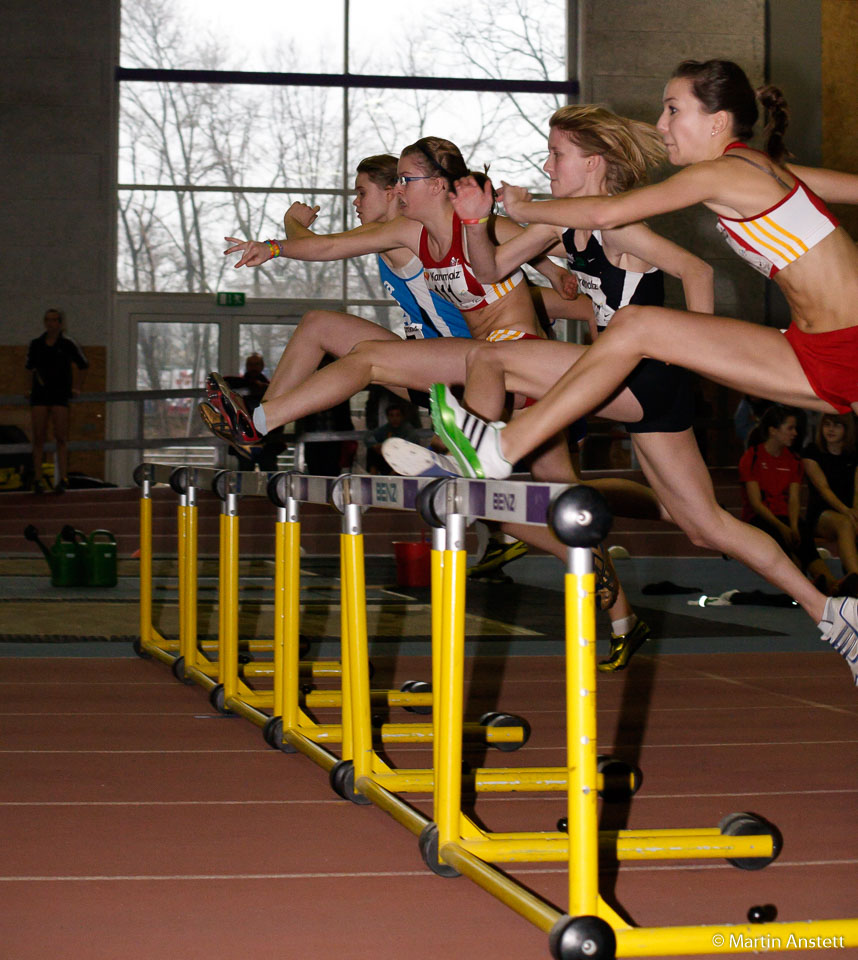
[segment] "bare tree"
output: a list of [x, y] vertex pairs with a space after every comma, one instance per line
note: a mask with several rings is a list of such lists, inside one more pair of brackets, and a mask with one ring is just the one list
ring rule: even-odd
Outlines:
[[[342, 93], [332, 88], [234, 86], [223, 84], [126, 83], [122, 92], [121, 155], [123, 179], [142, 186], [122, 192], [120, 199], [120, 288], [137, 290], [213, 293], [228, 279], [228, 286], [258, 296], [285, 296], [298, 299], [341, 298], [344, 289], [342, 265], [272, 262], [256, 270], [229, 274], [230, 266], [218, 252], [223, 234], [257, 238], [281, 235], [280, 219], [294, 197], [322, 207], [316, 230], [340, 230], [345, 221], [341, 203], [334, 195], [312, 193], [313, 188], [335, 190], [342, 187], [343, 136]], [[465, 95], [438, 91], [386, 92], [358, 90], [349, 92], [349, 150], [357, 154], [399, 151], [404, 144], [426, 134], [448, 135], [442, 126], [454, 117], [464, 134], [458, 139], [467, 161], [477, 165], [497, 157], [506, 169], [537, 172], [543, 159], [544, 118], [559, 104], [556, 97], [538, 98], [493, 94]], [[489, 9], [474, 8], [467, 16], [434, 14], [424, 27], [417, 23], [407, 43], [393, 51], [394, 70], [406, 76], [435, 73], [446, 66], [451, 74], [490, 77], [556, 78], [562, 72], [563, 32], [543, 27], [549, 18], [555, 25], [563, 20], [564, 0], [499, 0]], [[224, 43], [188, 28], [168, 0], [137, 0], [123, 5], [123, 58], [126, 63], [160, 67], [195, 65], [216, 70], [229, 62]], [[371, 258], [351, 266], [349, 297], [375, 299], [382, 295]], [[295, 58], [294, 45], [274, 54], [279, 63]], [[274, 192], [292, 186], [296, 193]], [[350, 167], [361, 157], [349, 156]]]

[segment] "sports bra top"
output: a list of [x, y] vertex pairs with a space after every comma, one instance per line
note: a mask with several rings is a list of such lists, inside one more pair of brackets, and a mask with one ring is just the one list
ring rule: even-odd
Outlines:
[[[822, 200], [795, 176], [795, 184], [781, 200], [761, 213], [749, 218], [733, 218], [719, 215], [717, 227], [730, 247], [750, 265], [769, 278], [804, 254], [838, 226], [838, 221], [828, 210]], [[736, 154], [732, 157], [746, 162], [770, 175], [784, 187], [789, 187], [775, 172], [745, 156]], [[734, 142], [725, 147], [725, 152], [738, 148], [753, 149], [740, 142]]]
[[436, 260], [429, 254], [428, 239], [425, 227], [421, 230], [419, 241], [419, 256], [424, 268], [424, 275], [428, 288], [464, 312], [482, 308], [501, 299], [524, 280], [524, 275], [520, 267], [502, 281], [484, 285], [477, 280], [472, 271], [464, 250], [461, 221], [454, 211], [453, 218], [453, 234], [451, 246], [441, 260]]
[[466, 320], [459, 309], [429, 289], [424, 278], [424, 267], [416, 255], [402, 268], [394, 269], [378, 254], [378, 267], [383, 286], [401, 308], [404, 334], [407, 339], [416, 339], [446, 337], [471, 337]]
[[612, 264], [605, 254], [602, 244], [601, 231], [593, 230], [583, 251], [576, 249], [574, 241], [574, 228], [563, 231], [562, 240], [566, 250], [569, 270], [578, 278], [579, 288], [591, 298], [598, 328], [603, 330], [618, 309], [629, 304], [662, 306], [664, 302], [664, 284], [663, 273], [654, 266], [644, 273], [625, 270]]

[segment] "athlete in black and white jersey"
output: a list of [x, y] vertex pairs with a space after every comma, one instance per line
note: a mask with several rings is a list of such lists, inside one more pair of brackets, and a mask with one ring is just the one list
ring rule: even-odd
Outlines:
[[[663, 305], [663, 271], [680, 278], [689, 310], [712, 313], [714, 302], [712, 269], [702, 261], [641, 223], [599, 233], [540, 224], [527, 227], [523, 233], [498, 247], [489, 243], [479, 222], [469, 227], [469, 248], [476, 273], [486, 282], [536, 253], [565, 254], [581, 288], [592, 294], [591, 329], [594, 336], [607, 326], [615, 311], [629, 302]], [[598, 106], [568, 106], [552, 116], [546, 167], [554, 196], [585, 196], [612, 193], [638, 184], [646, 178], [647, 168], [665, 155], [653, 128], [623, 119]], [[594, 415], [623, 421], [632, 438], [638, 458], [646, 475], [653, 457], [668, 456], [696, 464], [699, 476], [709, 478], [692, 433], [693, 399], [688, 371], [646, 358], [632, 372], [625, 384]], [[575, 344], [553, 343], [550, 350], [530, 340], [470, 345], [469, 390], [489, 389], [499, 377], [508, 389], [538, 398], [589, 349]], [[434, 425], [468, 477], [481, 475], [468, 452], [469, 439], [462, 435], [461, 411], [444, 385], [436, 383], [432, 392]], [[478, 221], [490, 196], [474, 182], [457, 182], [456, 208], [464, 221]], [[601, 669], [624, 664], [643, 639], [632, 635], [614, 638], [611, 655]], [[668, 515], [686, 492], [657, 473], [651, 481]], [[463, 426], [481, 432], [486, 424], [472, 417]]]
[[566, 253], [569, 271], [577, 277], [579, 290], [587, 295], [592, 302], [594, 330], [591, 325], [592, 337], [606, 328], [614, 313], [619, 309], [630, 304], [645, 305], [662, 305], [664, 301], [664, 283], [662, 271], [652, 265], [646, 270], [625, 269], [613, 263], [606, 254], [603, 245], [601, 231], [595, 230], [591, 232], [582, 250], [575, 244], [575, 231], [570, 229], [563, 232], [562, 239]]

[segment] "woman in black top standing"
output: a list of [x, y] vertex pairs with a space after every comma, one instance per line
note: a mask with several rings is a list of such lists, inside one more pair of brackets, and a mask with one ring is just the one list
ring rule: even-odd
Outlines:
[[42, 472], [43, 449], [47, 435], [48, 424], [52, 422], [57, 451], [57, 472], [55, 491], [61, 494], [67, 486], [67, 447], [69, 427], [69, 401], [73, 394], [78, 393], [82, 380], [76, 385], [72, 366], [84, 372], [88, 367], [88, 361], [79, 346], [63, 332], [64, 315], [58, 309], [49, 309], [44, 316], [45, 333], [30, 342], [25, 368], [32, 371], [32, 387], [30, 397], [33, 449], [33, 491], [38, 494], [44, 491]]
[[806, 514], [808, 524], [817, 536], [837, 541], [840, 559], [851, 588], [858, 589], [858, 549], [855, 544], [858, 531], [858, 488], [855, 483], [858, 466], [856, 450], [854, 416], [850, 414], [839, 415], [824, 413], [819, 421], [814, 442], [807, 445], [801, 454], [809, 484], [809, 493]]

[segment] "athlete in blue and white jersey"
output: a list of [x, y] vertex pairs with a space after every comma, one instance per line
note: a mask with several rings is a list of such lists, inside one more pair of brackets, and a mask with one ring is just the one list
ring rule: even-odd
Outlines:
[[401, 322], [405, 339], [426, 339], [436, 337], [471, 337], [470, 331], [460, 309], [427, 288], [424, 276], [424, 266], [415, 255], [403, 267], [395, 267], [387, 263], [382, 254], [377, 254], [380, 279], [385, 289], [402, 308]]

